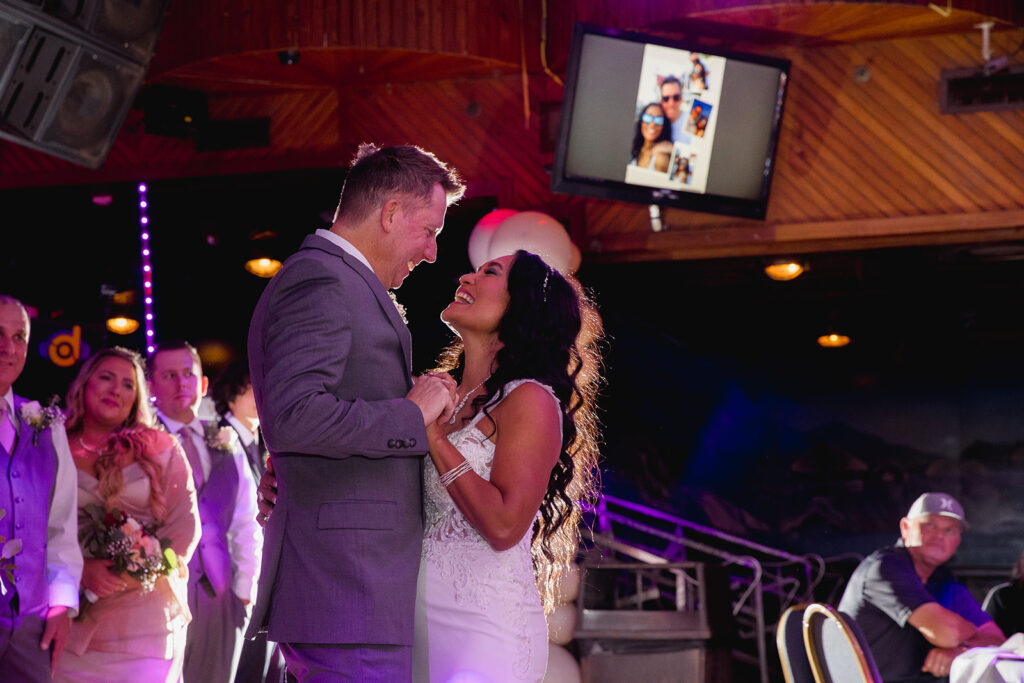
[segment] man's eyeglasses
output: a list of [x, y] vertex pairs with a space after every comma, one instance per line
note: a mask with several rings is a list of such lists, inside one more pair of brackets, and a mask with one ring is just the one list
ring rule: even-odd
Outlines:
[[658, 125], [663, 125], [665, 120], [663, 116], [654, 116], [646, 113], [642, 115], [641, 119], [643, 123], [648, 124], [652, 123]]
[[660, 99], [664, 102], [673, 101], [677, 102], [681, 100], [681, 94], [677, 93], [672, 95], [663, 95]]

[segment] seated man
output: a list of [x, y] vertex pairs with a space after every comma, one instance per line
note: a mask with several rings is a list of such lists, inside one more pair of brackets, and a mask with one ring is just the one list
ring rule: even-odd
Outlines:
[[916, 500], [900, 523], [901, 539], [893, 546], [880, 549], [863, 560], [853, 573], [838, 608], [856, 620], [869, 644], [880, 674], [886, 683], [910, 681], [934, 681], [935, 677], [948, 677], [952, 660], [969, 647], [999, 645], [1005, 640], [1002, 632], [945, 565], [959, 547], [962, 529], [967, 527], [963, 507], [951, 496], [944, 493], [925, 493]]

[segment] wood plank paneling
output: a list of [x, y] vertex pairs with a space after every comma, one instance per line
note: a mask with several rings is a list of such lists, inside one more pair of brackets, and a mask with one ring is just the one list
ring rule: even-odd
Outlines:
[[[980, 64], [980, 33], [972, 25], [984, 17], [998, 22], [992, 40], [995, 55], [1015, 52], [1023, 36], [1007, 26], [1024, 22], [1024, 4], [1000, 0], [960, 0], [948, 19], [917, 1], [879, 3], [790, 0], [548, 0], [548, 63], [564, 71], [572, 24], [579, 20], [785, 57], [793, 64], [768, 217], [762, 222], [666, 209], [667, 232], [651, 234], [647, 207], [552, 195], [545, 167], [552, 154], [540, 151], [539, 102], [555, 103], [561, 92], [540, 68], [541, 6], [528, 0], [174, 0], [148, 78], [204, 91], [215, 119], [271, 117], [272, 147], [197, 154], [192, 141], [146, 135], [141, 112], [132, 112], [102, 169], [93, 172], [16, 145], [0, 142], [0, 186], [196, 175], [344, 163], [361, 140], [420, 143], [455, 165], [478, 187], [498, 188], [510, 208], [546, 207], [580, 218], [581, 224], [568, 226], [586, 252], [599, 259], [699, 258], [704, 256], [806, 249], [811, 245], [839, 248], [933, 240], [1004, 238], [1019, 227], [1024, 206], [1024, 110], [942, 116], [938, 101], [941, 70]], [[276, 54], [283, 49], [300, 49], [300, 62], [291, 68], [281, 65]], [[522, 44], [529, 73], [527, 94], [519, 76]], [[869, 68], [869, 82], [856, 82], [853, 69]], [[523, 116], [524, 95], [529, 94], [530, 117]]]

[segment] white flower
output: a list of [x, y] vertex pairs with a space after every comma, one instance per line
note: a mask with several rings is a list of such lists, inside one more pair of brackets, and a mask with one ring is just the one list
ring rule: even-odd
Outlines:
[[214, 424], [210, 423], [204, 425], [205, 436], [208, 447], [225, 452], [232, 452], [236, 449], [236, 445], [238, 441], [237, 435], [232, 427], [218, 427]]
[[21, 416], [24, 421], [34, 428], [39, 429], [42, 425], [44, 417], [43, 409], [40, 403], [36, 401], [25, 402], [21, 407]]
[[40, 432], [48, 428], [54, 423], [63, 421], [63, 415], [57, 406], [58, 397], [54, 396], [44, 409], [38, 401], [32, 401], [22, 404], [20, 411], [21, 417], [24, 422], [33, 428], [33, 446], [37, 445]]

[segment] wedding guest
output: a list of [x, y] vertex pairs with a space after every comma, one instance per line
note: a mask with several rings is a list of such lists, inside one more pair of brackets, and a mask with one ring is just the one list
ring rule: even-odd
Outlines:
[[219, 417], [218, 426], [230, 428], [234, 430], [245, 453], [255, 482], [258, 484], [260, 476], [265, 472], [268, 452], [259, 430], [259, 419], [249, 376], [248, 363], [244, 359], [230, 364], [220, 375], [211, 390], [216, 412]]
[[82, 577], [83, 615], [73, 623], [67, 650], [58, 666], [55, 679], [62, 682], [99, 683], [126, 681], [145, 683], [172, 683], [180, 680], [189, 615], [184, 570], [201, 535], [196, 498], [184, 452], [172, 437], [154, 428], [141, 358], [133, 351], [116, 347], [99, 351], [84, 362], [67, 395], [67, 427], [78, 478], [79, 527], [85, 540], [96, 530], [96, 515], [108, 515], [112, 522], [115, 508], [149, 531], [147, 540], [136, 540], [152, 556], [162, 556], [159, 539], [167, 539], [178, 568], [161, 574], [150, 586], [117, 567], [114, 561], [88, 550]]
[[[78, 612], [78, 589], [83, 562], [76, 531], [77, 498], [73, 464], [65, 430], [54, 409], [48, 411], [14, 394], [12, 386], [25, 367], [30, 333], [30, 319], [23, 304], [12, 296], [0, 295], [0, 470], [8, 475], [0, 478], [0, 510], [6, 512], [0, 521], [0, 537], [21, 540], [23, 549], [12, 558], [14, 585], [8, 585], [6, 573], [0, 572], [7, 594], [0, 597], [0, 671], [11, 680], [34, 682], [49, 681], [52, 669], [58, 664], [67, 641], [71, 617]], [[17, 591], [17, 610], [12, 599]]]
[[198, 418], [199, 406], [208, 388], [198, 351], [186, 342], [167, 342], [158, 345], [148, 361], [149, 384], [158, 410], [157, 417], [167, 431], [178, 436], [192, 468], [202, 526], [202, 539], [189, 567], [188, 600], [193, 619], [189, 626], [184, 668], [184, 683], [227, 682], [233, 679], [241, 651], [242, 639], [255, 589], [263, 537], [255, 518], [257, 511], [255, 485], [246, 457], [231, 429], [219, 428], [215, 422]]
[[967, 523], [962, 506], [948, 493], [931, 492], [920, 495], [900, 523], [901, 538], [894, 546], [884, 547], [865, 558], [852, 573], [839, 605], [839, 610], [857, 620], [884, 681], [934, 681], [936, 677], [948, 677], [953, 659], [970, 647], [1002, 644], [1005, 639], [999, 628], [977, 603], [963, 584], [959, 583], [946, 565], [958, 548]]
[[[215, 408], [219, 417], [218, 426], [234, 429], [245, 452], [254, 482], [258, 483], [260, 477], [266, 470], [268, 452], [259, 432], [259, 419], [249, 376], [248, 363], [244, 359], [230, 364], [219, 376], [212, 389]], [[284, 670], [284, 659], [275, 644], [267, 642], [266, 633], [257, 633], [252, 640], [244, 640], [235, 679], [235, 683], [261, 683], [265, 681], [280, 681]]]

